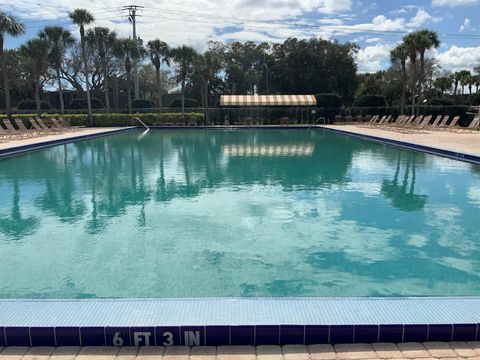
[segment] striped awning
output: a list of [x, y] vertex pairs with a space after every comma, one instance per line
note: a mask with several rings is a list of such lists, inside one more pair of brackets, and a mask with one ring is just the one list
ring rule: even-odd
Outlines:
[[315, 106], [317, 103], [314, 95], [222, 95], [220, 99], [220, 105], [223, 106]]

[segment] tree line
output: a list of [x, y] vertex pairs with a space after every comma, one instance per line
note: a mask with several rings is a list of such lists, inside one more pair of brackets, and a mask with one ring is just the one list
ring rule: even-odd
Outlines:
[[[441, 74], [435, 60], [426, 56], [429, 50], [439, 47], [440, 43], [437, 33], [426, 29], [408, 34], [391, 53], [392, 68], [372, 74], [357, 74], [358, 66], [355, 60], [358, 49], [356, 44], [312, 38], [304, 39], [289, 38], [282, 43], [231, 42], [227, 43], [210, 41], [206, 51], [201, 53], [186, 45], [171, 47], [159, 38], [143, 43], [140, 39], [122, 38], [109, 28], [94, 26], [95, 16], [86, 9], [76, 9], [67, 15], [78, 28], [80, 41], [76, 41], [72, 33], [61, 26], [48, 26], [17, 49], [4, 51], [5, 36], [15, 37], [24, 33], [25, 26], [15, 17], [0, 12], [0, 62], [6, 113], [12, 114], [12, 97], [14, 104], [33, 97], [38, 114], [42, 111], [42, 94], [46, 88], [58, 91], [59, 110], [62, 115], [66, 108], [64, 92], [73, 90], [79, 107], [84, 106], [91, 116], [92, 107], [118, 111], [123, 110], [118, 97], [123, 94], [128, 112], [132, 113], [139, 103], [151, 102], [161, 110], [165, 105], [162, 100], [165, 93], [179, 92], [179, 107], [184, 111], [186, 106], [192, 106], [190, 99], [206, 110], [215, 105], [219, 94], [338, 94], [344, 105], [362, 104], [361, 97], [367, 95], [380, 95], [386, 99], [386, 105], [399, 106], [404, 114], [408, 103], [413, 113], [431, 99], [434, 89], [436, 97], [444, 97], [454, 86], [454, 93], [468, 85], [470, 93], [474, 85], [478, 93], [479, 77], [463, 71], [448, 75]], [[137, 67], [141, 85], [140, 91], [133, 96], [132, 73]]]

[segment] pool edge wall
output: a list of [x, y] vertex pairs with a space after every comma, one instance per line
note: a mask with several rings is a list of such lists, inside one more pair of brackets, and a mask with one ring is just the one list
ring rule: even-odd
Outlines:
[[480, 297], [424, 298], [219, 298], [84, 300], [0, 300], [0, 346], [133, 346], [154, 345], [161, 346], [182, 345], [193, 346], [326, 344], [351, 343], [451, 341], [479, 341]]

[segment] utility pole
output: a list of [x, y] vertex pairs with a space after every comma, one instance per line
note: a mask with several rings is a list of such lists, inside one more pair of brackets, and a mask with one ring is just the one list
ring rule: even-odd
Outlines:
[[[127, 17], [129, 21], [133, 27], [133, 38], [139, 45], [139, 39], [136, 33], [136, 17], [142, 15], [137, 15], [137, 11], [144, 8], [143, 6], [133, 5], [123, 6], [122, 9], [124, 11], [128, 11]], [[133, 62], [134, 76], [134, 95], [135, 99], [139, 99], [139, 85], [138, 70], [137, 61], [135, 58]]]

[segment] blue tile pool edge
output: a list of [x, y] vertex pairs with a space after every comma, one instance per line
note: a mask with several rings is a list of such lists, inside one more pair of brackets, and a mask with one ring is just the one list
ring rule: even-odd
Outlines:
[[407, 149], [416, 151], [420, 151], [434, 155], [440, 156], [457, 160], [476, 164], [480, 164], [480, 157], [472, 154], [457, 152], [449, 150], [416, 144], [408, 142], [384, 138], [382, 137], [356, 133], [342, 130], [329, 128], [327, 127], [321, 126], [322, 129], [340, 134], [354, 137], [369, 141], [396, 146]]
[[157, 299], [49, 300], [0, 300], [0, 346], [77, 346], [206, 345], [266, 345], [317, 344], [446, 341], [479, 341], [480, 297], [445, 298], [241, 298]]
[[130, 131], [137, 130], [139, 127], [129, 127], [113, 130], [111, 130], [99, 133], [89, 134], [66, 138], [53, 140], [31, 144], [23, 145], [0, 149], [0, 158], [5, 157], [17, 155], [26, 152], [33, 151], [54, 146], [71, 143], [84, 140], [102, 137]]

